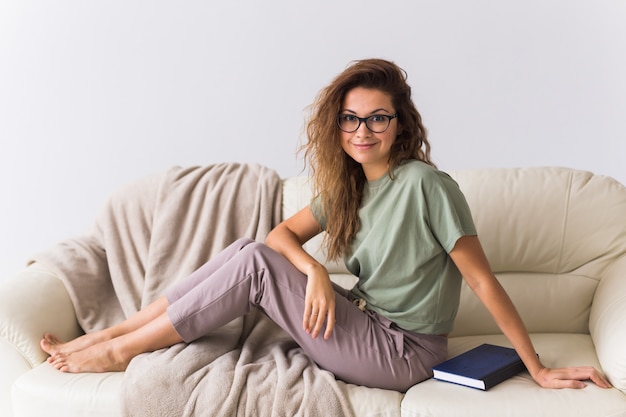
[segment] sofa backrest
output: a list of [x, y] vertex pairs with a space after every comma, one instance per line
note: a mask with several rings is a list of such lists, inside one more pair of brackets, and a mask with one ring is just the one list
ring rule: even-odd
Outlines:
[[[513, 300], [530, 332], [547, 333], [557, 332], [588, 333], [590, 308], [597, 285], [613, 262], [626, 254], [626, 187], [611, 178], [573, 169], [553, 167], [478, 169], [448, 171], [458, 183], [469, 203], [479, 236], [494, 272]], [[495, 323], [479, 301], [464, 284], [453, 336], [500, 333]], [[288, 216], [310, 203], [311, 192], [307, 177], [295, 177], [284, 180], [283, 215]], [[354, 282], [342, 264], [326, 264], [334, 278], [344, 286]], [[306, 249], [320, 261], [325, 262], [324, 254], [320, 247], [321, 235], [306, 244]]]
[[[451, 176], [458, 182], [470, 205], [480, 238], [493, 270], [510, 295], [531, 332], [542, 333], [554, 332], [589, 333], [589, 313], [597, 285], [615, 261], [626, 253], [626, 188], [611, 178], [584, 171], [553, 167], [517, 169], [493, 169], [450, 171]], [[462, 302], [455, 326], [455, 335], [498, 333], [497, 325], [465, 286], [462, 296]]]

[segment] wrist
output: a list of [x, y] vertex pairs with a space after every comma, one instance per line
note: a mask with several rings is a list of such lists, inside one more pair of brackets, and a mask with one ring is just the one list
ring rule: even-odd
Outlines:
[[535, 356], [528, 362], [530, 363], [525, 363], [525, 365], [529, 373], [533, 379], [538, 380], [545, 369], [547, 369], [540, 361], [538, 357], [539, 356]]
[[313, 277], [326, 276], [329, 274], [328, 273], [326, 269], [323, 265], [318, 262], [313, 262], [304, 266], [302, 272], [310, 278]]

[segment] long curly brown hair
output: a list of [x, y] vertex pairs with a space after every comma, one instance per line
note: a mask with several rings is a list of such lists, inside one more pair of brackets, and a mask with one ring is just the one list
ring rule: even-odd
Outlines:
[[412, 101], [411, 88], [407, 83], [407, 73], [393, 62], [381, 59], [367, 59], [353, 62], [325, 88], [321, 90], [316, 99], [310, 107], [310, 116], [306, 127], [307, 143], [301, 148], [305, 154], [305, 162], [310, 166], [313, 183], [314, 193], [321, 196], [323, 214], [326, 220], [326, 230], [325, 245], [329, 259], [337, 259], [343, 254], [349, 252], [351, 243], [360, 226], [358, 214], [362, 198], [364, 186], [367, 181], [361, 165], [345, 153], [341, 146], [340, 133], [336, 120], [347, 92], [357, 87], [380, 90], [389, 95], [398, 114], [399, 133], [392, 146], [389, 161], [389, 175], [393, 178], [393, 169], [406, 160], [419, 160], [435, 167], [430, 158], [430, 145], [420, 115]]

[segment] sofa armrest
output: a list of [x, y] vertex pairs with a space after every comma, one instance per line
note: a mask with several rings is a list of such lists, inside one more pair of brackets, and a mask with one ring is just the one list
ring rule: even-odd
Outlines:
[[[41, 349], [39, 343], [44, 332], [51, 332], [65, 340], [72, 339], [80, 335], [81, 331], [78, 325], [72, 303], [63, 284], [54, 274], [37, 264], [33, 264], [2, 283], [0, 287], [0, 339], [5, 347], [11, 346], [31, 368], [43, 362], [47, 356]], [[0, 358], [1, 363], [10, 358]], [[8, 348], [1, 351], [8, 352]]]
[[607, 274], [599, 284], [594, 297], [591, 309], [589, 326], [600, 364], [613, 386], [626, 393], [626, 357], [623, 352], [626, 345], [626, 256], [623, 256], [613, 264]]

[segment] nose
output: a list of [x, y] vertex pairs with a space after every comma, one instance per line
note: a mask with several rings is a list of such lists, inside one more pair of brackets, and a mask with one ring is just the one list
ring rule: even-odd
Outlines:
[[364, 121], [362, 121], [356, 132], [356, 135], [359, 137], [369, 137], [371, 134], [371, 132], [367, 126], [366, 122]]

